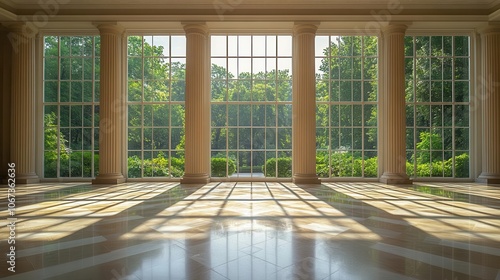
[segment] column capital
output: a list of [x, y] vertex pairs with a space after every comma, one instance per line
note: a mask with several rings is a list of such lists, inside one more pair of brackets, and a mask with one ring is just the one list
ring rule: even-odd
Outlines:
[[197, 34], [205, 36], [208, 35], [208, 27], [205, 22], [181, 22], [186, 33], [186, 35], [193, 34]]
[[390, 23], [390, 24], [381, 28], [382, 35], [383, 34], [389, 35], [392, 34], [400, 34], [404, 35], [408, 27], [408, 24], [404, 23]]
[[100, 35], [122, 35], [124, 32], [124, 28], [120, 25], [115, 22], [94, 22], [93, 24], [99, 29]]
[[320, 25], [320, 22], [294, 22], [293, 31], [294, 35], [306, 34], [310, 34], [315, 35], [319, 25]]
[[33, 39], [37, 33], [38, 35], [38, 28], [36, 28], [33, 24], [29, 25], [27, 23], [23, 22], [13, 22], [11, 23], [5, 23], [4, 25], [6, 29], [8, 31], [16, 33], [25, 37], [33, 37]]
[[0, 32], [7, 32], [10, 30], [6, 27], [8, 26], [4, 23], [0, 23]]
[[477, 31], [481, 36], [490, 35], [496, 35], [500, 34], [500, 22], [489, 22], [488, 24], [477, 29]]

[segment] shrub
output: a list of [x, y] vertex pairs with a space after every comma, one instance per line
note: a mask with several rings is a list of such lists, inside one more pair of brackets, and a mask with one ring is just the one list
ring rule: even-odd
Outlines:
[[[416, 177], [453, 177], [453, 158], [449, 159], [444, 161], [434, 161], [431, 163], [418, 163], [416, 170]], [[465, 178], [469, 177], [469, 155], [465, 153], [455, 157], [455, 177], [460, 178]], [[414, 176], [413, 171], [414, 165], [408, 162], [406, 163], [407, 175], [410, 176]]]
[[455, 177], [463, 178], [467, 178], [470, 176], [469, 171], [469, 155], [465, 153], [455, 157]]
[[142, 161], [138, 156], [134, 155], [135, 156], [128, 157], [128, 177], [131, 178], [140, 178], [141, 176], [142, 165]]
[[[363, 159], [359, 156], [354, 156], [350, 153], [337, 153], [332, 153], [331, 163], [331, 167], [332, 177], [369, 177], [376, 178], [378, 175], [378, 164], [377, 157], [367, 158], [364, 162], [364, 167], [363, 164]], [[323, 155], [316, 156], [316, 171], [319, 177], [323, 177], [324, 178], [329, 176], [329, 169], [328, 160], [327, 156]]]
[[[278, 158], [277, 165], [278, 171], [278, 175], [277, 177], [291, 177], [292, 175], [292, 159], [288, 157], [283, 157], [285, 158]], [[266, 177], [276, 177], [276, 162], [276, 158], [271, 158], [266, 161], [266, 162], [264, 166], [262, 166], [262, 170]]]
[[[92, 177], [92, 151], [74, 151], [69, 153], [63, 153], [67, 155], [65, 156], [61, 155], [60, 161], [59, 174], [60, 177]], [[57, 152], [53, 151], [49, 152], [45, 152], [44, 163], [44, 178], [57, 178]], [[95, 153], [94, 158], [94, 169], [95, 173], [94, 176], [98, 176], [99, 164], [99, 155]]]
[[364, 176], [366, 177], [375, 178], [378, 176], [378, 157], [374, 156], [376, 157], [369, 158], [365, 160], [364, 172]]
[[317, 175], [321, 178], [328, 178], [329, 176], [329, 169], [328, 158], [328, 154], [324, 153], [321, 153], [316, 156], [316, 171]]
[[329, 168], [327, 164], [319, 163], [317, 163], [316, 166], [316, 171], [317, 175], [321, 178], [328, 178], [329, 176]]
[[184, 160], [177, 158], [170, 158], [171, 164], [169, 169], [169, 160], [164, 156], [161, 152], [156, 158], [150, 159], [141, 160], [138, 156], [135, 155], [128, 158], [128, 178], [141, 178], [141, 170], [144, 170], [143, 177], [182, 177], [184, 173]]
[[351, 153], [345, 153], [337, 152], [331, 154], [331, 176], [334, 177], [352, 177], [353, 175], [353, 157]]
[[406, 164], [406, 173], [409, 177], [413, 177], [414, 175], [414, 165], [411, 163], [407, 161]]
[[236, 165], [234, 161], [230, 159], [224, 158], [212, 158], [211, 161], [211, 175], [214, 177], [226, 177], [226, 165], [227, 167], [227, 176], [231, 176], [235, 172], [236, 168]]

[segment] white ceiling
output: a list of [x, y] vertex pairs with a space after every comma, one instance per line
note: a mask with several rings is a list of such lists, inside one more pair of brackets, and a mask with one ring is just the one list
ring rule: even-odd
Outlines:
[[29, 0], [1, 0], [6, 5], [14, 9], [32, 9], [40, 6], [40, 3], [55, 2], [62, 3], [61, 7], [76, 7], [93, 9], [105, 6], [112, 6], [118, 9], [132, 6], [145, 8], [149, 5], [180, 8], [189, 8], [212, 7], [223, 4], [227, 7], [256, 6], [282, 6], [282, 8], [287, 8], [298, 5], [312, 8], [319, 6], [339, 7], [353, 9], [365, 8], [368, 6], [382, 6], [387, 7], [399, 4], [404, 8], [426, 8], [431, 9], [435, 7], [441, 8], [446, 7], [450, 9], [465, 8], [490, 9], [500, 4], [499, 0], [348, 0], [350, 1], [342, 0], [55, 0], [51, 1]]
[[[175, 5], [212, 5], [217, 2], [237, 5], [240, 4], [295, 4], [314, 5], [318, 4], [323, 5], [334, 5], [345, 4], [346, 0], [225, 0], [218, 1], [210, 0], [55, 0], [58, 2], [73, 5], [93, 5], [112, 4], [117, 5], [124, 4], [147, 5], [152, 4]], [[493, 0], [410, 0], [350, 0], [349, 5], [371, 5], [369, 4], [385, 5], [397, 3], [401, 3], [403, 5], [432, 5], [436, 4], [447, 5], [491, 5], [499, 1]], [[48, 2], [50, 1], [30, 0], [9, 0], [3, 2], [9, 2], [15, 6], [22, 5], [37, 5], [40, 3]]]
[[101, 20], [132, 21], [176, 21], [190, 20], [213, 21], [221, 20], [221, 14], [226, 20], [235, 19], [239, 20], [252, 17], [256, 20], [280, 21], [284, 19], [293, 21], [298, 20], [339, 20], [344, 21], [373, 20], [375, 15], [389, 13], [393, 20], [426, 21], [431, 17], [438, 21], [500, 21], [500, 0], [0, 0], [0, 21], [15, 21], [24, 16], [35, 18], [38, 13], [48, 13], [41, 4], [46, 3], [61, 3], [57, 6], [48, 6], [55, 13], [49, 13], [50, 21], [97, 21]]

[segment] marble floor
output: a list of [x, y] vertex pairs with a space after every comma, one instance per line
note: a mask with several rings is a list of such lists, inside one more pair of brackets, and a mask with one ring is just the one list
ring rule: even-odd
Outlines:
[[[16, 187], [15, 273], [8, 271], [8, 264], [2, 260], [0, 275], [1, 279], [50, 279], [67, 280], [90, 279], [122, 280], [127, 279], [309, 279], [489, 279], [500, 280], [500, 187], [471, 184], [426, 183], [409, 186], [395, 186], [376, 183], [325, 183], [320, 186], [298, 186], [291, 183], [215, 183], [188, 186], [175, 183], [128, 183], [115, 186], [94, 186], [82, 183], [42, 184]], [[0, 233], [1, 250], [9, 255], [6, 187], [2, 186]]]

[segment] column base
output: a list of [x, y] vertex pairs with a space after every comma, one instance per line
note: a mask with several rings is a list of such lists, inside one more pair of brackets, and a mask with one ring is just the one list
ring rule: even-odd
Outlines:
[[[15, 184], [32, 184], [39, 183], [40, 181], [39, 177], [35, 174], [29, 174], [25, 175], [21, 174], [16, 174], [15, 180]], [[8, 184], [8, 179], [10, 178], [4, 178], [6, 179], [2, 180], [2, 183]]]
[[318, 177], [317, 174], [294, 174], [293, 179], [294, 180], [292, 180], [294, 184], [321, 184], [321, 182]]
[[488, 184], [500, 184], [500, 174], [496, 174], [486, 173], [483, 172], [477, 179], [476, 181], [480, 183]]
[[123, 176], [122, 174], [114, 173], [110, 174], [105, 174], [99, 175], [94, 179], [92, 180], [92, 184], [111, 184], [109, 185], [124, 183], [126, 180]]
[[381, 176], [379, 181], [386, 184], [413, 184], [413, 183], [406, 174], [385, 172], [382, 176]]
[[184, 174], [183, 178], [180, 180], [181, 184], [206, 184], [210, 182], [210, 177], [205, 173], [199, 173], [197, 174]]

